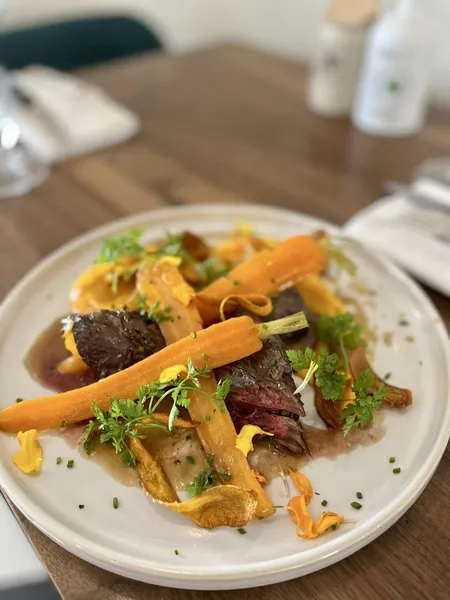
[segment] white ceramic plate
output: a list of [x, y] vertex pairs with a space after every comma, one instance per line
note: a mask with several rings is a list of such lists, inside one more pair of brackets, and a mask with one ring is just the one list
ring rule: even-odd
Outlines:
[[[239, 535], [235, 530], [221, 529], [210, 532], [195, 527], [181, 517], [151, 503], [140, 489], [123, 487], [94, 462], [84, 460], [58, 436], [42, 436], [44, 467], [40, 476], [27, 476], [18, 471], [10, 459], [19, 446], [14, 438], [0, 433], [0, 483], [16, 505], [37, 527], [67, 550], [100, 567], [139, 580], [179, 588], [202, 589], [228, 589], [269, 584], [300, 576], [329, 565], [355, 552], [389, 528], [419, 496], [436, 468], [448, 440], [450, 417], [449, 390], [449, 345], [445, 329], [434, 307], [415, 283], [395, 267], [349, 242], [349, 252], [358, 264], [361, 278], [378, 293], [375, 306], [364, 301], [373, 324], [382, 332], [393, 332], [393, 344], [389, 348], [381, 343], [377, 346], [374, 367], [382, 375], [391, 370], [393, 383], [413, 389], [415, 405], [403, 413], [386, 410], [386, 433], [379, 443], [357, 449], [334, 460], [315, 459], [303, 470], [319, 493], [310, 506], [314, 517], [321, 513], [320, 500], [328, 499], [328, 508], [355, 521], [310, 542], [296, 538], [295, 527], [283, 509], [268, 520], [249, 523], [247, 535]], [[134, 216], [94, 231], [61, 248], [32, 271], [6, 299], [0, 313], [0, 379], [2, 383], [1, 408], [8, 406], [17, 397], [34, 397], [45, 391], [29, 377], [22, 363], [26, 351], [47, 324], [68, 310], [68, 290], [73, 279], [89, 264], [97, 252], [101, 239], [131, 226], [148, 226], [150, 239], [160, 237], [163, 230], [180, 231], [186, 228], [203, 235], [219, 234], [232, 230], [238, 220], [255, 224], [258, 233], [281, 239], [298, 232], [310, 232], [319, 227], [334, 228], [307, 216], [275, 209], [252, 206], [216, 205], [206, 209], [201, 206], [165, 210]], [[283, 486], [276, 480], [268, 490], [275, 504], [287, 504]], [[357, 512], [349, 506], [358, 490], [364, 494], [363, 509]], [[75, 459], [74, 470], [55, 464], [56, 456]], [[393, 475], [389, 457], [395, 455], [402, 474]], [[399, 315], [405, 315], [411, 325], [398, 328]], [[113, 510], [112, 497], [120, 498], [120, 509]], [[413, 343], [406, 341], [407, 334], [415, 339]]]

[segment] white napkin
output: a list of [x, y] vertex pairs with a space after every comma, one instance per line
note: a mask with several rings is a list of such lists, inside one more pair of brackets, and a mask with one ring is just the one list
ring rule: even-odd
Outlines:
[[347, 222], [343, 229], [346, 235], [370, 245], [386, 254], [395, 262], [421, 281], [431, 287], [450, 297], [450, 212], [447, 213], [421, 207], [403, 195], [399, 194], [378, 201], [357, 214]]
[[73, 76], [40, 66], [31, 66], [13, 74], [14, 87], [31, 101], [31, 104], [16, 102], [13, 107], [11, 116], [19, 124], [21, 131], [21, 140], [44, 161], [52, 163], [125, 141], [138, 131], [140, 124], [136, 115], [110, 98], [99, 89]]

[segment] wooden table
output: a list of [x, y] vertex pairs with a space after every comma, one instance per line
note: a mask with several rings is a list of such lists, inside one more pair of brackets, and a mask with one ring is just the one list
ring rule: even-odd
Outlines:
[[[433, 112], [421, 135], [407, 140], [378, 140], [356, 132], [346, 120], [326, 120], [313, 116], [304, 106], [305, 70], [300, 64], [235, 46], [226, 46], [178, 57], [149, 55], [84, 71], [83, 76], [135, 111], [142, 118], [142, 130], [136, 138], [121, 146], [60, 165], [40, 188], [25, 197], [2, 201], [0, 211], [1, 294], [5, 294], [13, 284], [44, 256], [73, 237], [117, 217], [162, 206], [197, 203], [226, 202], [251, 202], [277, 205], [304, 211], [340, 224], [380, 195], [383, 182], [388, 179], [408, 180], [412, 169], [424, 159], [450, 152], [450, 120], [448, 114]], [[448, 553], [450, 545], [450, 454], [448, 450], [437, 471], [421, 498], [394, 527], [365, 549], [326, 570], [287, 583], [249, 591], [207, 593], [178, 591], [144, 585], [104, 572], [70, 555], [49, 540], [22, 517], [18, 518], [64, 598], [69, 600], [136, 599], [153, 598], [164, 600], [215, 598], [219, 600], [255, 598], [262, 600], [307, 598], [311, 600], [417, 599], [444, 600], [450, 592]], [[430, 294], [450, 327], [450, 301], [437, 293]]]

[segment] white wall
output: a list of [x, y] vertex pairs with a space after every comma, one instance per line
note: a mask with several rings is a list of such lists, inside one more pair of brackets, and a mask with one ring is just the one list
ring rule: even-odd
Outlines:
[[[329, 0], [3, 0], [5, 7], [3, 25], [8, 28], [27, 25], [35, 22], [55, 19], [78, 14], [95, 14], [107, 12], [121, 12], [135, 15], [149, 22], [161, 36], [170, 51], [180, 51], [225, 40], [242, 41], [260, 48], [294, 57], [309, 59], [313, 53], [318, 27]], [[434, 59], [433, 96], [435, 101], [450, 104], [450, 0], [421, 0], [427, 3], [436, 22], [436, 45], [439, 49]], [[386, 4], [393, 0], [381, 0]]]

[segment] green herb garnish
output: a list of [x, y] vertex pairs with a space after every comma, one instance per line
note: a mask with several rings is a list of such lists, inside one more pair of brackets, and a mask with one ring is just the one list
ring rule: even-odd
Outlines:
[[119, 501], [117, 497], [114, 497], [113, 500], [113, 507], [114, 509], [118, 509], [119, 507]]
[[[109, 410], [104, 412], [94, 402], [92, 408], [95, 419], [90, 421], [83, 433], [83, 443], [87, 453], [92, 453], [94, 445], [97, 439], [102, 443], [111, 443], [125, 464], [135, 467], [135, 458], [128, 445], [128, 439], [143, 437], [142, 429], [155, 428], [172, 431], [180, 407], [188, 408], [190, 403], [189, 392], [194, 390], [210, 397], [216, 401], [223, 401], [226, 396], [227, 379], [220, 382], [215, 393], [210, 395], [202, 391], [200, 379], [209, 376], [210, 370], [206, 367], [196, 368], [190, 359], [187, 362], [187, 373], [185, 377], [179, 376], [174, 380], [162, 383], [158, 381], [142, 386], [137, 393], [137, 401], [132, 401], [127, 399], [111, 398]], [[171, 398], [173, 403], [167, 427], [158, 422], [154, 415], [158, 407], [165, 398]]]
[[241, 527], [242, 528], [238, 528], [237, 530], [240, 535], [245, 535], [247, 533], [246, 529]]
[[360, 373], [354, 382], [352, 390], [355, 394], [355, 398], [351, 403], [347, 404], [341, 414], [341, 417], [344, 421], [343, 426], [344, 436], [347, 436], [352, 427], [365, 427], [373, 420], [373, 410], [380, 411], [387, 395], [387, 387], [382, 383], [379, 388], [371, 393], [369, 391], [375, 383], [374, 375], [367, 369]]
[[210, 359], [209, 355], [208, 355], [204, 353], [203, 352], [202, 357], [205, 361], [209, 361]]
[[339, 348], [344, 362], [345, 372], [348, 372], [349, 368], [347, 354], [347, 350], [352, 350], [366, 343], [362, 335], [363, 331], [363, 326], [356, 323], [353, 316], [349, 313], [330, 316], [325, 314], [320, 317], [316, 324], [316, 328], [318, 339], [335, 347], [335, 349]]
[[211, 487], [215, 486], [217, 482], [217, 477], [215, 471], [211, 467], [207, 467], [207, 468], [200, 472], [186, 489], [187, 493], [193, 497], [200, 495], [203, 492]]
[[354, 509], [359, 510], [362, 508], [362, 505], [358, 502], [355, 501], [351, 503], [351, 505]]
[[216, 257], [210, 257], [201, 262], [196, 264], [195, 267], [196, 274], [201, 280], [202, 285], [206, 286], [218, 279], [227, 275], [228, 269], [224, 267]]
[[345, 375], [341, 372], [343, 367], [343, 363], [336, 354], [330, 354], [323, 349], [318, 356], [310, 347], [303, 350], [287, 350], [286, 353], [294, 371], [309, 370], [302, 384], [297, 391], [301, 391], [306, 385], [311, 376], [315, 373], [315, 383], [320, 390], [324, 399], [329, 400], [341, 400], [343, 395], [346, 381]]
[[16, 403], [20, 403], [23, 402], [23, 398], [16, 398]]
[[102, 242], [102, 247], [100, 252], [96, 258], [94, 263], [116, 263], [128, 257], [140, 257], [144, 254], [144, 249], [140, 241], [142, 235], [144, 230], [141, 228], [134, 228], [115, 238], [105, 238]]
[[166, 231], [166, 239], [164, 244], [157, 250], [157, 254], [162, 255], [178, 257], [181, 259], [183, 263], [188, 263], [193, 261], [193, 259], [189, 252], [184, 248], [182, 240], [182, 236], [178, 234], [172, 234]]
[[73, 468], [74, 466], [74, 461], [75, 460], [72, 459], [68, 460], [67, 464], [67, 468]]
[[195, 464], [195, 460], [193, 456], [189, 455], [185, 457], [185, 459], [188, 464]]
[[396, 462], [396, 458], [394, 457], [390, 457], [389, 460], [390, 463], [394, 463]]
[[326, 507], [328, 503], [327, 500], [323, 500], [321, 503], [321, 505], [325, 507], [325, 505]]
[[62, 457], [57, 457], [56, 462], [57, 466], [58, 465], [62, 463]]
[[178, 556], [179, 554], [179, 553], [178, 549], [175, 549], [174, 552], [174, 554]]
[[399, 467], [395, 468], [393, 470], [394, 475], [395, 474], [399, 474], [401, 472], [401, 468]]
[[85, 505], [81, 504], [78, 505], [79, 509], [84, 509]]
[[217, 472], [223, 480], [223, 481], [227, 482], [231, 480], [231, 474], [225, 468], [221, 467], [220, 467]]
[[360, 492], [358, 492], [357, 491], [356, 496], [358, 499], [362, 499], [363, 498], [363, 494]]

